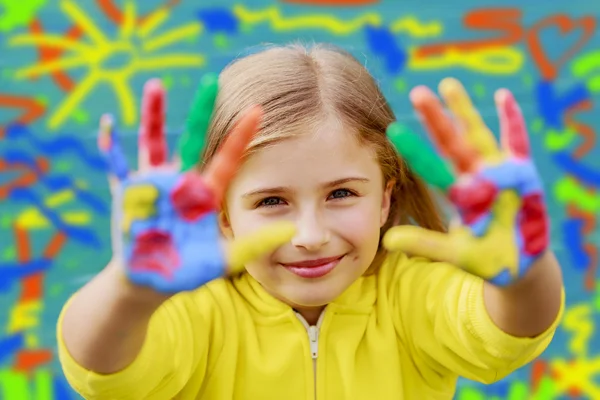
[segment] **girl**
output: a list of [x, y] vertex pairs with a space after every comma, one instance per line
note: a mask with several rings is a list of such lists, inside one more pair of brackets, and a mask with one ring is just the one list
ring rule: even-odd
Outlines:
[[[83, 397], [95, 399], [452, 399], [458, 375], [486, 383], [495, 382], [535, 358], [547, 347], [559, 322], [564, 302], [560, 269], [548, 246], [548, 227], [540, 181], [529, 156], [526, 132], [518, 107], [507, 90], [498, 91], [496, 98], [501, 118], [502, 151], [456, 80], [444, 79], [439, 90], [459, 123], [453, 125], [434, 94], [422, 86], [411, 91], [412, 101], [441, 152], [452, 161], [453, 171], [415, 142], [415, 136], [400, 131], [390, 107], [371, 76], [353, 57], [333, 47], [274, 47], [234, 62], [221, 73], [215, 109], [216, 80], [204, 79], [180, 148], [180, 170], [166, 164], [162, 131], [162, 89], [156, 80], [146, 84], [140, 141], [140, 170], [136, 175], [127, 173], [117, 139], [104, 121], [101, 144], [120, 182], [113, 183], [115, 198], [114, 261], [68, 301], [58, 323], [59, 355], [67, 379]], [[462, 218], [447, 234], [429, 192], [414, 172], [420, 172], [447, 194]], [[192, 168], [204, 143], [202, 177]]]

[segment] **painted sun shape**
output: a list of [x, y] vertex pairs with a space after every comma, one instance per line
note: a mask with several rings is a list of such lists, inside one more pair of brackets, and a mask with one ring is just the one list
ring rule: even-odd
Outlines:
[[[116, 39], [111, 40], [99, 29], [88, 15], [72, 0], [61, 0], [61, 10], [86, 33], [91, 43], [82, 43], [56, 35], [49, 34], [35, 35], [25, 34], [12, 37], [8, 44], [12, 46], [45, 46], [63, 49], [67, 52], [65, 57], [49, 62], [43, 62], [24, 67], [16, 72], [16, 77], [21, 79], [79, 68], [87, 68], [87, 73], [52, 114], [48, 121], [48, 128], [55, 129], [60, 127], [71, 114], [99, 84], [108, 84], [113, 90], [120, 104], [123, 122], [127, 125], [132, 125], [137, 122], [136, 102], [129, 83], [130, 79], [139, 73], [170, 68], [182, 68], [202, 66], [205, 61], [204, 56], [181, 53], [157, 53], [157, 51], [169, 46], [197, 36], [203, 29], [198, 22], [189, 23], [155, 36], [151, 35], [169, 18], [169, 9], [165, 7], [158, 9], [139, 22], [134, 2], [127, 1], [124, 8], [124, 19]], [[110, 66], [117, 59], [126, 59], [117, 66]]]

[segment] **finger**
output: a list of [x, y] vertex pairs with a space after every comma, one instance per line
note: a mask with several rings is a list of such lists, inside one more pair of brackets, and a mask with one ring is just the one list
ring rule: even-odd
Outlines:
[[384, 247], [389, 251], [399, 251], [407, 253], [413, 256], [424, 257], [433, 260], [447, 262], [456, 265], [460, 265], [461, 253], [461, 249], [457, 247], [456, 241], [448, 234], [429, 230], [416, 226], [403, 225], [391, 228], [385, 234], [383, 240]]
[[427, 87], [420, 86], [413, 89], [410, 94], [410, 98], [414, 108], [423, 117], [423, 122], [428, 132], [431, 139], [442, 154], [449, 158], [456, 168], [459, 173], [467, 173], [475, 170], [478, 158], [476, 151], [458, 135], [453, 123], [445, 113], [442, 105], [436, 96]]
[[208, 129], [213, 112], [218, 91], [218, 76], [214, 74], [208, 74], [202, 78], [194, 99], [192, 107], [189, 114], [185, 131], [180, 138], [178, 146], [181, 162], [181, 170], [185, 172], [198, 163], [205, 145], [206, 137]]
[[496, 157], [500, 154], [496, 140], [491, 132], [472, 103], [469, 96], [464, 88], [457, 79], [450, 78], [443, 79], [439, 86], [440, 93], [451, 111], [458, 119], [465, 130], [464, 135], [466, 139], [484, 159], [492, 159]]
[[158, 79], [150, 79], [144, 86], [141, 111], [141, 121], [138, 146], [139, 152], [139, 169], [144, 170], [150, 167], [155, 167], [163, 165], [166, 162], [168, 153], [166, 139], [164, 133], [164, 126], [165, 92], [162, 82]]
[[454, 183], [455, 178], [449, 167], [443, 159], [436, 154], [426, 142], [417, 135], [409, 131], [399, 123], [395, 122], [389, 125], [386, 132], [388, 137], [401, 155], [406, 161], [411, 169], [428, 183], [445, 191]]
[[500, 125], [501, 133], [500, 137], [502, 148], [514, 157], [521, 158], [529, 158], [530, 154], [530, 148], [528, 135], [526, 125], [520, 108], [512, 93], [506, 89], [499, 89], [494, 96], [500, 119]]
[[216, 204], [219, 204], [230, 182], [233, 178], [242, 160], [243, 153], [257, 131], [258, 131], [262, 116], [262, 109], [257, 106], [249, 110], [236, 125], [225, 140], [217, 153], [206, 168], [203, 176], [207, 185], [211, 190], [215, 198]]
[[245, 264], [261, 256], [272, 252], [282, 245], [290, 241], [296, 233], [296, 227], [292, 222], [282, 221], [263, 227], [251, 235], [243, 238], [237, 239], [230, 243], [227, 249], [228, 272], [232, 274], [243, 271]]
[[121, 145], [114, 128], [114, 118], [109, 114], [104, 114], [100, 119], [100, 125], [98, 135], [98, 147], [101, 153], [104, 157], [107, 163], [109, 174], [109, 183], [112, 190], [117, 182], [126, 178], [129, 172], [127, 160], [123, 151]]

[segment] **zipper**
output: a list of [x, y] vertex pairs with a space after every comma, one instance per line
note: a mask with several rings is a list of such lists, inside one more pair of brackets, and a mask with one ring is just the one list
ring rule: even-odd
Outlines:
[[308, 336], [311, 356], [313, 363], [314, 394], [314, 398], [317, 399], [317, 362], [319, 346], [318, 347], [319, 341], [320, 328], [324, 318], [325, 309], [320, 315], [316, 325], [309, 325], [302, 315], [297, 312], [295, 314], [305, 328]]

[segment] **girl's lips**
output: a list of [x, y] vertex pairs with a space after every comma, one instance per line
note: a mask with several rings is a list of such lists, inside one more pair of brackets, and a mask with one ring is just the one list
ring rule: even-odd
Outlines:
[[335, 256], [337, 257], [324, 258], [312, 260], [308, 260], [294, 263], [282, 264], [284, 268], [298, 276], [305, 278], [318, 278], [324, 276], [333, 270], [339, 263], [343, 256]]

